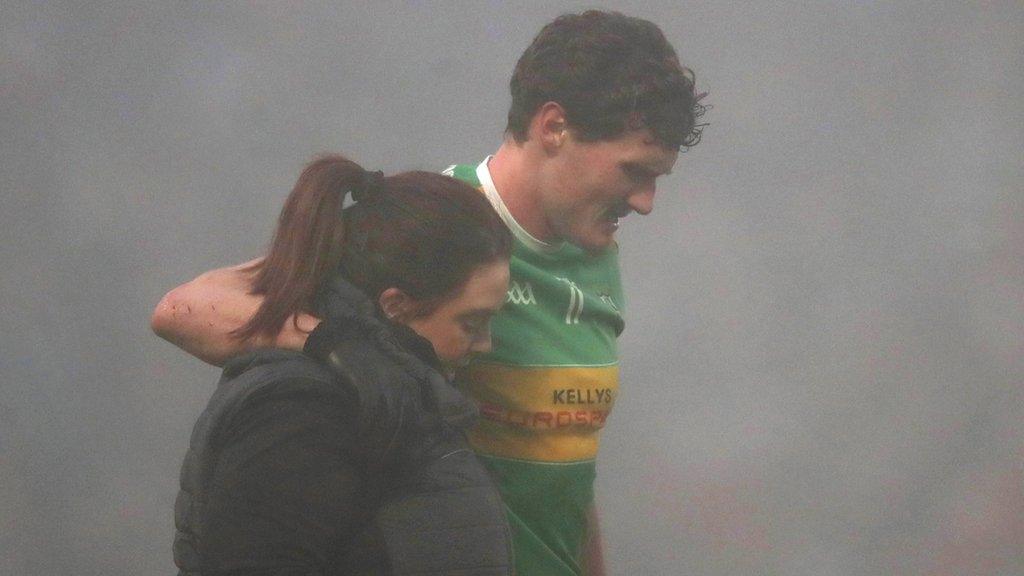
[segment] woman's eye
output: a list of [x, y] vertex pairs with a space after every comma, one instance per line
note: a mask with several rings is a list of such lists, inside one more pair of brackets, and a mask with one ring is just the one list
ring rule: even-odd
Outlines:
[[481, 320], [477, 319], [475, 320], [469, 320], [463, 321], [462, 326], [465, 332], [472, 335], [479, 335], [487, 329], [490, 320]]

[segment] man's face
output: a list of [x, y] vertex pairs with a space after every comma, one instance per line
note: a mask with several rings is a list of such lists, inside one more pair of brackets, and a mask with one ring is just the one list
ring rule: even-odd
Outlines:
[[577, 140], [571, 130], [567, 132], [563, 144], [552, 157], [543, 175], [542, 210], [547, 224], [554, 236], [567, 240], [589, 251], [598, 251], [612, 245], [620, 219], [634, 212], [645, 215], [652, 211], [657, 177], [671, 172], [678, 156], [678, 151], [664, 147], [655, 140], [647, 128], [630, 130], [613, 140], [586, 142]]

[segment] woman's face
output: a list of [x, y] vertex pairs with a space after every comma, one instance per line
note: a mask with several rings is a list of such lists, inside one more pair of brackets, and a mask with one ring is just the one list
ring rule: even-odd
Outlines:
[[[491, 351], [490, 319], [503, 305], [506, 298], [509, 280], [509, 260], [502, 259], [476, 268], [456, 296], [444, 302], [428, 314], [411, 318], [404, 323], [421, 336], [430, 341], [447, 374], [451, 376], [460, 367], [466, 365], [473, 354]], [[415, 301], [410, 305], [415, 308]]]

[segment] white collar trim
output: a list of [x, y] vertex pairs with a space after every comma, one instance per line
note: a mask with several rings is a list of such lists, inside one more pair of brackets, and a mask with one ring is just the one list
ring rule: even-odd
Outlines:
[[548, 253], [556, 251], [562, 247], [562, 243], [552, 244], [538, 239], [522, 228], [508, 210], [503, 200], [497, 191], [487, 165], [493, 156], [488, 156], [476, 167], [476, 174], [486, 197], [500, 217], [512, 232], [514, 236], [530, 249], [537, 252]]

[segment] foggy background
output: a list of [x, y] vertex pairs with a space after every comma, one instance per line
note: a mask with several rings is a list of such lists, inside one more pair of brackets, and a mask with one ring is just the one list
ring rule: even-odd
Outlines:
[[[713, 105], [703, 143], [680, 157], [674, 174], [660, 182], [655, 213], [627, 218], [620, 234], [629, 319], [622, 339], [622, 393], [604, 434], [597, 481], [609, 565], [613, 574], [802, 575], [1008, 575], [1024, 573], [1024, 49], [1024, 6], [1017, 2], [779, 2], [751, 4], [650, 1], [640, 4], [597, 3], [658, 22]], [[150, 334], [149, 314], [164, 292], [208, 269], [246, 261], [264, 249], [284, 198], [305, 162], [318, 152], [341, 151], [371, 169], [442, 169], [453, 162], [476, 163], [499, 147], [508, 103], [507, 84], [515, 61], [544, 23], [561, 13], [595, 5], [571, 2], [274, 3], [2, 1], [0, 13], [0, 574], [171, 574], [172, 504], [190, 430], [219, 374]]]

